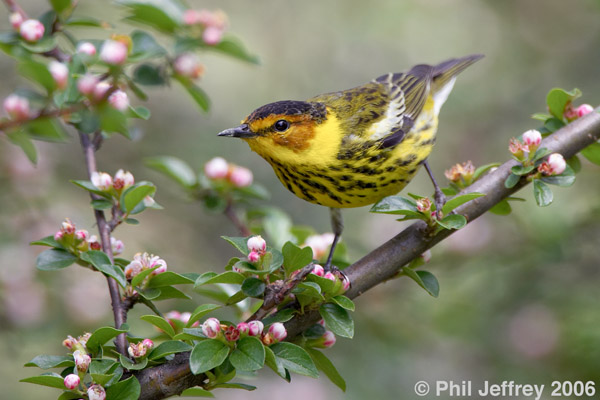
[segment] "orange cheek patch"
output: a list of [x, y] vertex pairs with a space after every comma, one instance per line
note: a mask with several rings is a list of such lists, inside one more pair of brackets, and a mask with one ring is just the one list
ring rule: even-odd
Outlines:
[[[263, 137], [271, 139], [275, 145], [283, 146], [295, 151], [301, 151], [307, 149], [310, 145], [310, 141], [314, 136], [314, 127], [315, 123], [309, 116], [303, 115], [271, 115], [262, 119], [253, 121], [249, 123], [250, 129], [255, 132], [266, 131]], [[270, 129], [279, 119], [284, 119], [290, 122], [290, 128], [284, 132], [278, 132]]]

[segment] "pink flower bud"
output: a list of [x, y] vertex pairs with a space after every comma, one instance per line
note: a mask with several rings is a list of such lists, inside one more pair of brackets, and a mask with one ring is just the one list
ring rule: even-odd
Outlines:
[[114, 255], [118, 255], [122, 253], [124, 249], [124, 245], [122, 241], [113, 237], [111, 237], [111, 247], [113, 254]]
[[191, 317], [191, 313], [189, 312], [184, 312], [180, 314], [179, 320], [185, 324], [187, 324], [189, 321]]
[[89, 232], [86, 230], [77, 230], [75, 233], [75, 238], [80, 241], [87, 241], [87, 240], [89, 237]]
[[215, 338], [219, 335], [220, 331], [220, 322], [218, 319], [214, 318], [208, 318], [203, 324], [201, 328], [204, 335], [208, 338], [214, 339]]
[[324, 319], [321, 319], [316, 323], [324, 327], [326, 326], [326, 324]]
[[175, 310], [168, 312], [165, 314], [165, 318], [168, 320], [172, 320], [179, 321], [180, 319], [181, 313], [178, 311]]
[[108, 173], [102, 172], [93, 172], [91, 175], [91, 180], [92, 184], [102, 191], [107, 191], [111, 189], [113, 184], [112, 177]]
[[325, 348], [329, 348], [333, 346], [336, 342], [336, 337], [334, 333], [328, 330], [326, 330], [322, 337], [323, 339], [323, 345]]
[[559, 175], [563, 173], [565, 171], [566, 167], [566, 162], [564, 158], [561, 154], [557, 153], [552, 153], [548, 158], [548, 163], [552, 171], [553, 176], [554, 175]]
[[523, 143], [528, 146], [529, 151], [534, 151], [540, 144], [542, 140], [542, 136], [540, 132], [536, 130], [529, 130], [522, 134]]
[[105, 400], [106, 398], [106, 394], [105, 390], [101, 385], [95, 384], [91, 386], [90, 386], [87, 391], [88, 399], [91, 400]]
[[259, 235], [252, 237], [248, 239], [247, 244], [248, 249], [252, 252], [254, 252], [263, 253], [266, 249], [266, 243], [264, 239]]
[[421, 257], [425, 263], [428, 263], [430, 261], [431, 257], [431, 250], [426, 250], [425, 252], [421, 254]]
[[128, 96], [124, 91], [120, 90], [116, 90], [108, 97], [108, 101], [111, 106], [116, 109], [122, 112], [126, 111], [129, 108], [130, 104]]
[[245, 187], [251, 185], [253, 181], [253, 174], [249, 169], [242, 167], [237, 166], [233, 166], [229, 172], [228, 179], [234, 186], [239, 187]]
[[280, 322], [276, 322], [270, 326], [268, 332], [276, 342], [281, 341], [285, 339], [287, 335], [287, 332], [285, 326]]
[[56, 232], [54, 236], [54, 240], [58, 242], [61, 242], [64, 236], [64, 233], [60, 230]]
[[259, 336], [261, 335], [264, 328], [264, 324], [260, 321], [250, 321], [248, 324], [248, 329], [249, 327], [248, 334], [250, 336]]
[[95, 47], [92, 43], [88, 42], [81, 42], [77, 47], [77, 52], [81, 54], [84, 54], [88, 56], [93, 56], [95, 55], [97, 51]]
[[72, 350], [78, 342], [76, 339], [69, 335], [68, 336], [64, 341], [63, 339], [62, 345], [66, 347], [70, 350]]
[[91, 357], [87, 354], [79, 350], [76, 350], [73, 354], [74, 361], [78, 371], [84, 373], [87, 371], [89, 366], [91, 362]]
[[143, 341], [136, 343], [131, 343], [128, 348], [128, 354], [133, 358], [139, 358], [144, 357], [147, 353], [153, 346], [153, 342], [149, 339], [144, 339]]
[[342, 282], [342, 286], [344, 290], [345, 291], [346, 291], [350, 288], [351, 284], [351, 283], [348, 277], [344, 274], [341, 280]]
[[74, 374], [68, 374], [64, 379], [64, 385], [67, 389], [72, 390], [76, 389], [79, 385], [80, 383], [80, 379], [78, 375]]
[[15, 94], [11, 94], [4, 100], [3, 105], [4, 109], [10, 118], [17, 120], [24, 120], [29, 118], [30, 112], [29, 103], [28, 99]]
[[238, 331], [242, 334], [247, 334], [249, 331], [249, 327], [248, 323], [244, 322], [242, 322], [237, 325], [237, 327]]
[[215, 157], [205, 164], [204, 169], [205, 175], [210, 179], [222, 179], [227, 177], [229, 169], [229, 166], [226, 160], [220, 157]]
[[153, 271], [152, 274], [153, 275], [157, 275], [163, 273], [167, 271], [167, 265], [165, 261], [161, 259], [162, 263], [159, 263], [160, 266]]
[[58, 88], [62, 90], [66, 88], [68, 79], [69, 73], [68, 67], [64, 64], [60, 62], [56, 61], [52, 61], [48, 66], [49, 71], [51, 74]]
[[156, 203], [154, 199], [154, 198], [149, 195], [148, 195], [144, 197], [143, 202], [144, 206], [147, 207], [152, 207]]
[[89, 246], [91, 250], [101, 250], [101, 244], [98, 240], [97, 236], [95, 235], [91, 235], [89, 239], [87, 241]]
[[[116, 173], [113, 180], [113, 187], [117, 190], [125, 189], [131, 186], [135, 183], [134, 176], [128, 171], [124, 171], [123, 169], [119, 169]], [[116, 94], [116, 92], [112, 94]], [[109, 100], [110, 102], [110, 97]]]
[[311, 247], [313, 254], [313, 259], [320, 260], [323, 256], [327, 254], [329, 249], [332, 244], [335, 236], [331, 233], [325, 233], [318, 235], [312, 235], [307, 237], [304, 244], [300, 247]]
[[33, 19], [28, 19], [21, 23], [19, 28], [21, 37], [22, 37], [27, 41], [32, 42], [36, 42], [42, 38], [44, 34], [45, 30], [44, 26], [40, 21]]
[[311, 273], [316, 275], [320, 277], [323, 277], [325, 273], [324, 270], [324, 269], [321, 265], [317, 264], [315, 264]]
[[124, 63], [127, 58], [128, 50], [127, 46], [123, 43], [119, 41], [111, 40], [106, 40], [103, 45], [100, 52], [100, 59], [104, 62], [111, 65], [120, 65]]
[[226, 340], [231, 342], [236, 341], [240, 338], [240, 331], [234, 326], [227, 326], [227, 327], [224, 332], [224, 337], [225, 335]]
[[154, 344], [152, 340], [147, 338], [143, 340], [142, 343], [148, 350], [152, 349], [154, 346]]
[[210, 26], [208, 26], [204, 31], [202, 35], [202, 38], [204, 42], [208, 45], [214, 45], [218, 44], [221, 40], [223, 35], [223, 29], [218, 27]]
[[254, 262], [258, 262], [260, 259], [260, 255], [259, 253], [255, 251], [251, 251], [248, 255], [248, 261], [254, 263]]
[[337, 280], [336, 276], [331, 272], [326, 272], [323, 277], [326, 279], [328, 279], [334, 282], [338, 281]]
[[594, 111], [594, 109], [591, 105], [587, 104], [582, 104], [584, 105], [580, 105], [577, 109], [577, 115], [578, 117], [582, 117]]
[[426, 212], [430, 210], [432, 204], [429, 198], [423, 197], [425, 198], [421, 198], [416, 201], [416, 207], [419, 212]]
[[19, 31], [20, 27], [24, 20], [22, 14], [18, 12], [13, 12], [15, 13], [10, 14], [9, 19], [10, 22], [12, 27], [15, 31]]
[[75, 233], [76, 232], [76, 228], [69, 218], [66, 218], [61, 224], [61, 229], [65, 235], [66, 234], [71, 235]]
[[201, 12], [197, 10], [189, 9], [184, 11], [183, 17], [183, 21], [185, 25], [195, 25], [200, 23], [201, 21]]
[[93, 94], [99, 81], [97, 77], [93, 75], [87, 74], [80, 77], [77, 82], [77, 87], [80, 93], [84, 95], [89, 96]]
[[196, 79], [202, 76], [204, 69], [203, 65], [200, 63], [199, 58], [196, 54], [190, 53], [185, 53], [177, 57], [173, 65], [175, 72], [180, 75], [192, 79]]

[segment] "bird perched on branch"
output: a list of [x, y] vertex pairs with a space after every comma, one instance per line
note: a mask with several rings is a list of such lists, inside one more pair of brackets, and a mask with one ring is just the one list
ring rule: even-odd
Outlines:
[[331, 208], [332, 227], [335, 236], [326, 265], [330, 267], [335, 246], [339, 240], [343, 227], [340, 209], [372, 204], [387, 196], [398, 193], [414, 176], [423, 164], [434, 183], [436, 207], [439, 211], [445, 199], [426, 162], [435, 142], [439, 112], [453, 87], [457, 74], [484, 56], [470, 55], [465, 57], [447, 60], [437, 65], [416, 65], [406, 72], [383, 75], [366, 84], [347, 90], [319, 95], [305, 101], [288, 100], [271, 103], [258, 108], [243, 120], [240, 126], [222, 131], [219, 136], [239, 137], [246, 141], [253, 150], [270, 163], [281, 183], [297, 196], [310, 202]]

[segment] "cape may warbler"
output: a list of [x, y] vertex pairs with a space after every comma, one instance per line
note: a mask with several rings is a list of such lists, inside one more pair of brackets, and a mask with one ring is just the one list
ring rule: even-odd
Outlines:
[[434, 145], [440, 108], [446, 100], [459, 73], [483, 56], [470, 55], [465, 57], [447, 60], [437, 65], [416, 65], [406, 72], [385, 74], [366, 84], [351, 89], [320, 95], [304, 101], [285, 100], [263, 105], [245, 118], [240, 126], [222, 131], [219, 136], [239, 137], [245, 140], [253, 150], [270, 163], [280, 181], [293, 193], [304, 200], [331, 208], [333, 229], [336, 236], [326, 266], [330, 268], [333, 251], [343, 228], [339, 208], [366, 206], [398, 192], [413, 178], [421, 164], [425, 165], [434, 183], [438, 209], [443, 200], [443, 196], [433, 177], [426, 161]]

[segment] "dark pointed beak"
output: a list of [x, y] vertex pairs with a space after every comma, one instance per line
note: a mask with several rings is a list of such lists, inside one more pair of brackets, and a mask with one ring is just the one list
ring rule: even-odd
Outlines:
[[251, 131], [250, 130], [247, 124], [243, 124], [239, 126], [234, 128], [227, 129], [219, 133], [218, 136], [234, 137], [243, 138], [250, 138], [258, 136], [253, 132]]

